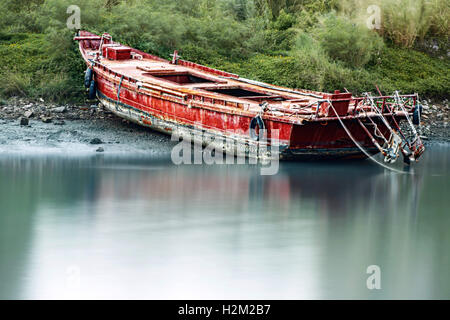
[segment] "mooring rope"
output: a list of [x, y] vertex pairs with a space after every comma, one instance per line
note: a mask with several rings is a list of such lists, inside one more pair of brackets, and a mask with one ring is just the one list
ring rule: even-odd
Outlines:
[[359, 144], [345, 125], [336, 111], [331, 101], [327, 101], [335, 113], [338, 120], [345, 131], [350, 138], [361, 151], [372, 161], [388, 170], [398, 173], [403, 174], [410, 174], [407, 172], [403, 171], [393, 168], [390, 167], [381, 162], [376, 159]]
[[[416, 129], [414, 126], [413, 122], [412, 122], [406, 109], [404, 106], [404, 102], [405, 103], [401, 98], [398, 91], [395, 91], [395, 98], [396, 102], [400, 107], [405, 114], [407, 121], [414, 135], [415, 140], [416, 140], [420, 139], [420, 135], [418, 134]], [[419, 123], [420, 125], [420, 121], [419, 119]], [[419, 114], [420, 115], [420, 111]], [[420, 116], [419, 117], [420, 120]]]

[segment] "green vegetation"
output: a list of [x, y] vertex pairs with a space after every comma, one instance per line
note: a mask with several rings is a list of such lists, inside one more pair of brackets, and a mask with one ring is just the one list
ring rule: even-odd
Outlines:
[[[245, 77], [294, 88], [330, 91], [345, 88], [355, 93], [375, 90], [376, 83], [385, 94], [397, 89], [403, 92], [417, 92], [422, 95], [435, 98], [448, 97], [450, 84], [448, 49], [450, 11], [448, 1], [440, 0], [186, 0], [2, 0], [0, 7], [0, 98], [17, 95], [56, 101], [84, 99], [82, 83], [84, 67], [76, 45], [72, 40], [74, 33], [66, 27], [68, 5], [76, 4], [81, 8], [81, 28], [98, 33], [109, 32], [115, 40], [165, 58], [176, 49], [180, 50], [182, 58], [240, 74]], [[375, 3], [381, 10], [380, 29], [368, 30], [366, 23], [370, 15], [366, 9]], [[428, 50], [429, 44], [437, 44], [440, 50]]]
[[56, 101], [63, 99], [79, 99], [83, 96], [83, 91], [79, 81], [80, 76], [83, 70], [83, 65], [75, 60], [80, 58], [74, 50], [68, 50], [65, 54], [68, 60], [62, 59], [58, 60], [48, 53], [52, 48], [50, 47], [46, 37], [42, 34], [18, 33], [11, 35], [0, 34], [0, 58], [1, 56], [0, 72], [2, 80], [0, 83], [0, 92], [3, 97], [14, 96], [25, 96], [33, 98], [42, 97], [49, 100]]

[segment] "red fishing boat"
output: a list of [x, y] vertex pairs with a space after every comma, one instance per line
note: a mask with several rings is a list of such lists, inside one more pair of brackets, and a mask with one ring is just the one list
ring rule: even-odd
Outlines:
[[[350, 92], [338, 92], [328, 93], [286, 88], [246, 79], [234, 74], [218, 70], [180, 59], [176, 51], [169, 61], [113, 41], [109, 34], [97, 35], [81, 30], [73, 40], [79, 41], [79, 49], [88, 68], [85, 75], [85, 84], [91, 98], [97, 97], [105, 107], [119, 116], [167, 134], [175, 133], [186, 138], [201, 139], [202, 144], [209, 143], [225, 152], [252, 157], [252, 150], [269, 150], [263, 153], [257, 152], [257, 157], [271, 156], [270, 146], [279, 145], [279, 157], [286, 159], [336, 159], [365, 158], [381, 152], [386, 162], [394, 162], [402, 153], [406, 162], [417, 160], [425, 150], [414, 125], [419, 124], [421, 110], [417, 94], [384, 96], [373, 97], [368, 93], [361, 97], [354, 97]], [[401, 121], [408, 123], [408, 130], [402, 130]], [[238, 145], [245, 147], [237, 152]]]

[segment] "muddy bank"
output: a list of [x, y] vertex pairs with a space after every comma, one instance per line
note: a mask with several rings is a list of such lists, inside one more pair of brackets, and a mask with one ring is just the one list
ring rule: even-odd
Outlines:
[[422, 106], [423, 104], [422, 125], [422, 135], [429, 141], [450, 142], [450, 133], [448, 128], [450, 120], [450, 108], [447, 99], [439, 103], [433, 103], [429, 100], [430, 101], [423, 101]]
[[64, 120], [87, 120], [96, 119], [115, 118], [112, 113], [103, 110], [100, 104], [94, 102], [90, 104], [66, 104], [60, 105], [48, 103], [41, 99], [37, 101], [32, 101], [21, 98], [12, 98], [8, 100], [0, 102], [0, 119], [7, 120], [17, 120], [23, 118], [41, 121], [45, 123], [64, 124]]
[[[5, 151], [20, 150], [20, 152], [35, 150], [38, 146], [57, 150], [72, 147], [74, 151], [99, 152], [113, 152], [117, 153], [130, 152], [140, 153], [145, 152], [164, 157], [169, 157], [172, 144], [169, 137], [126, 121], [105, 110], [100, 103], [76, 105], [67, 104], [61, 105], [46, 103], [42, 100], [38, 101], [31, 101], [19, 98], [13, 98], [0, 104], [0, 145]], [[439, 103], [434, 103], [430, 101], [423, 101], [422, 135], [426, 143], [441, 142], [450, 142], [450, 136], [448, 128], [450, 116], [450, 110], [447, 99]]]
[[46, 104], [42, 102], [33, 102], [22, 99], [11, 99], [8, 103], [0, 106], [0, 152], [7, 153], [37, 153], [42, 152], [49, 153], [88, 153], [125, 154], [129, 153], [149, 155], [153, 158], [166, 158], [170, 156], [172, 144], [170, 137], [134, 124], [117, 117], [97, 104], [83, 105], [60, 105]]

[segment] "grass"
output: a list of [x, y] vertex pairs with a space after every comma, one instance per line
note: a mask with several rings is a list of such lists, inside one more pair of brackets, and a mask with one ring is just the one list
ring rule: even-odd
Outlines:
[[448, 71], [450, 67], [450, 61], [431, 57], [426, 54], [410, 49], [391, 47], [386, 47], [375, 61], [363, 68], [351, 68], [342, 63], [331, 61], [324, 56], [313, 52], [301, 52], [294, 56], [275, 56], [258, 54], [248, 59], [233, 62], [225, 61], [214, 61], [211, 66], [224, 69], [231, 72], [236, 73], [244, 77], [292, 88], [304, 88], [314, 90], [332, 91], [336, 89], [343, 90], [347, 89], [355, 94], [360, 94], [367, 91], [376, 92], [376, 84], [385, 93], [392, 93], [396, 90], [406, 93], [418, 93], [422, 96], [437, 99], [449, 97], [450, 77]]
[[[394, 47], [386, 47], [374, 61], [362, 68], [352, 68], [343, 63], [336, 62], [315, 51], [297, 52], [287, 55], [255, 54], [247, 59], [233, 60], [218, 56], [215, 52], [209, 53], [188, 47], [184, 52], [184, 57], [249, 78], [287, 87], [329, 91], [345, 88], [357, 94], [367, 91], [375, 92], [375, 85], [378, 85], [383, 92], [388, 93], [399, 90], [405, 93], [417, 92], [422, 96], [433, 98], [448, 98], [450, 83], [449, 69], [450, 65], [449, 60], [430, 57], [424, 53], [409, 49]], [[0, 54], [2, 58], [0, 74], [3, 80], [0, 84], [0, 96], [7, 98], [13, 96], [24, 96], [34, 99], [40, 97], [52, 101], [82, 101], [85, 97], [82, 83], [84, 66], [81, 57], [74, 47], [60, 60], [48, 56], [45, 46], [47, 42], [46, 36], [39, 34], [22, 34], [8, 35], [2, 34], [0, 38]]]
[[[433, 6], [423, 6], [424, 0], [391, 0], [375, 0], [383, 9], [383, 27], [377, 32], [366, 29], [365, 22], [369, 0], [298, 0], [282, 1], [260, 0], [151, 0], [116, 1], [92, 0], [31, 0], [27, 1], [3, 0], [0, 4], [0, 97], [23, 96], [34, 99], [39, 97], [56, 102], [85, 100], [83, 85], [84, 65], [70, 30], [66, 26], [68, 4], [78, 4], [82, 11], [82, 28], [98, 33], [110, 32], [117, 41], [166, 58], [176, 49], [180, 50], [182, 58], [238, 74], [244, 77], [289, 87], [325, 91], [348, 89], [357, 95], [366, 91], [374, 91], [377, 84], [386, 94], [398, 90], [407, 93], [417, 93], [429, 98], [448, 98], [450, 90], [448, 48], [448, 6], [444, 0], [433, 0]], [[416, 40], [422, 38], [427, 41], [438, 41], [442, 52], [432, 56], [414, 49]], [[413, 21], [412, 30], [402, 17], [413, 7], [421, 9], [414, 12], [423, 20]], [[395, 36], [399, 33], [408, 38], [404, 42]]]
[[0, 34], [0, 50], [1, 64], [0, 75], [2, 79], [0, 83], [0, 97], [7, 98], [13, 96], [20, 96], [35, 99], [39, 97], [51, 101], [64, 101], [75, 100], [79, 101], [83, 100], [83, 91], [81, 86], [83, 66], [81, 60], [76, 62], [76, 67], [72, 70], [68, 70], [68, 66], [73, 65], [75, 54], [65, 62], [61, 62], [62, 64], [55, 63], [54, 59], [49, 55], [46, 47], [48, 44], [46, 36], [42, 34]]
[[416, 92], [423, 96], [434, 98], [448, 98], [450, 85], [450, 63], [448, 59], [433, 58], [424, 53], [409, 49], [405, 49], [394, 47], [387, 47], [375, 65], [369, 66], [367, 70], [375, 76], [375, 80], [385, 92], [391, 92], [396, 89], [405, 92]]

